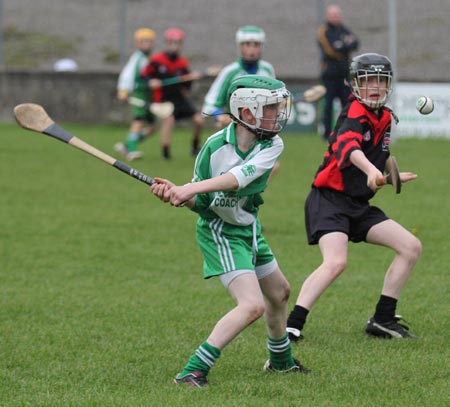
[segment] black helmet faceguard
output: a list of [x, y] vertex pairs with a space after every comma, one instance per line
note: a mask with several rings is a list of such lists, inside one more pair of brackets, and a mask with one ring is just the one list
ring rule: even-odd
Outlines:
[[[385, 56], [374, 53], [366, 53], [353, 58], [350, 67], [350, 84], [352, 92], [359, 101], [371, 109], [377, 109], [384, 106], [392, 92], [393, 72], [391, 61]], [[377, 92], [380, 87], [381, 80], [386, 80], [386, 91], [384, 95], [380, 94], [380, 98], [377, 100], [369, 98], [362, 99], [361, 90], [364, 89], [371, 90]], [[367, 85], [369, 77], [377, 77], [377, 86], [370, 88]], [[364, 85], [362, 85], [361, 79], [365, 79]]]

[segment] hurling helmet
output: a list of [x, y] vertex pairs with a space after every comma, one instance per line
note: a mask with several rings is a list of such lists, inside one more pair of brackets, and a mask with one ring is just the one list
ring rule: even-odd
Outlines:
[[261, 28], [254, 26], [249, 25], [239, 28], [236, 34], [236, 43], [239, 44], [246, 42], [257, 42], [263, 44], [265, 41], [265, 32]]
[[136, 41], [137, 42], [145, 39], [152, 40], [156, 39], [156, 35], [155, 31], [152, 30], [147, 28], [140, 28], [134, 32], [134, 41]]
[[[392, 92], [393, 80], [393, 70], [391, 61], [385, 56], [374, 53], [365, 53], [353, 58], [350, 67], [349, 75], [351, 90], [354, 96], [363, 104], [372, 109], [377, 109], [384, 106]], [[386, 80], [386, 92], [379, 93], [379, 86], [382, 79]], [[377, 77], [377, 85], [368, 87], [368, 81], [369, 77]], [[378, 93], [380, 98], [376, 100], [367, 96], [370, 92]], [[362, 90], [366, 90], [366, 99], [362, 97]], [[362, 79], [366, 80], [362, 84]]]
[[178, 41], [183, 42], [185, 39], [185, 35], [184, 31], [178, 28], [170, 28], [165, 31], [164, 35], [164, 39], [167, 41]]
[[[281, 81], [276, 79], [259, 75], [244, 75], [233, 80], [230, 85], [228, 90], [229, 106], [229, 111], [233, 121], [240, 124], [256, 134], [259, 139], [269, 139], [273, 137], [283, 129], [290, 115], [292, 105], [291, 94], [286, 88], [285, 84]], [[249, 109], [255, 119], [255, 123], [249, 123], [243, 120], [241, 113], [240, 111], [245, 108]], [[273, 118], [264, 118], [265, 106], [270, 106], [279, 110]]]

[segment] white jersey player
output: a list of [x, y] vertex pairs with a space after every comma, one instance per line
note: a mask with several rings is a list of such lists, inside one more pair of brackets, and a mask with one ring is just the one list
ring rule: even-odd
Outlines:
[[256, 320], [265, 314], [267, 330], [267, 347], [270, 355], [263, 369], [269, 372], [310, 372], [293, 357], [286, 329], [285, 318], [289, 293], [289, 284], [280, 269], [276, 259], [262, 233], [258, 215], [259, 207], [263, 204], [262, 193], [266, 188], [269, 175], [283, 150], [283, 142], [278, 134], [287, 122], [291, 106], [291, 96], [282, 81], [259, 75], [245, 75], [233, 80], [227, 92], [228, 108], [233, 122], [224, 129], [209, 137], [203, 146], [196, 160], [193, 181], [183, 186], [177, 186], [167, 180], [155, 178], [158, 183], [151, 187], [152, 192], [162, 200], [176, 206], [185, 206], [198, 213], [197, 232], [197, 241], [204, 258], [204, 278], [219, 277], [237, 305], [218, 321], [209, 336], [194, 352], [183, 369], [175, 378], [175, 383], [201, 387], [207, 384], [207, 375], [224, 348], [241, 332]]
[[236, 33], [236, 40], [239, 56], [238, 60], [224, 67], [214, 81], [205, 97], [204, 104], [202, 110], [204, 114], [213, 116], [218, 128], [222, 128], [231, 122], [229, 115], [225, 113], [223, 109], [228, 104], [227, 95], [228, 89], [232, 81], [236, 78], [244, 75], [255, 74], [275, 78], [275, 71], [273, 67], [269, 62], [260, 59], [266, 38], [265, 33], [261, 28], [254, 26], [243, 26]]

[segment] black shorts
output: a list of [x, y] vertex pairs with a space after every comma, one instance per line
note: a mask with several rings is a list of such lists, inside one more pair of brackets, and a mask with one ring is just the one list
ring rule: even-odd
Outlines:
[[175, 120], [180, 120], [188, 118], [192, 118], [197, 112], [197, 111], [193, 104], [187, 99], [175, 99], [177, 100], [173, 100], [174, 106], [174, 114]]
[[367, 234], [371, 227], [377, 224], [389, 219], [379, 207], [372, 206], [366, 201], [361, 201], [350, 197], [334, 190], [313, 188], [309, 194], [305, 203], [305, 222], [308, 241], [310, 245], [317, 244], [322, 235], [332, 232], [342, 232], [348, 235], [350, 241], [357, 242], [365, 241]]

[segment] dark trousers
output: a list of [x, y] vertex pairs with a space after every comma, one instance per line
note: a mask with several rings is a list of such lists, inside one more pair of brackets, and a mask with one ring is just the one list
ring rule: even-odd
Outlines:
[[350, 94], [350, 87], [346, 85], [343, 78], [329, 78], [323, 77], [322, 79], [327, 92], [326, 93], [322, 120], [324, 128], [323, 138], [327, 140], [329, 135], [332, 130], [333, 110], [333, 103], [334, 99], [338, 98], [341, 104], [341, 108], [345, 105]]

